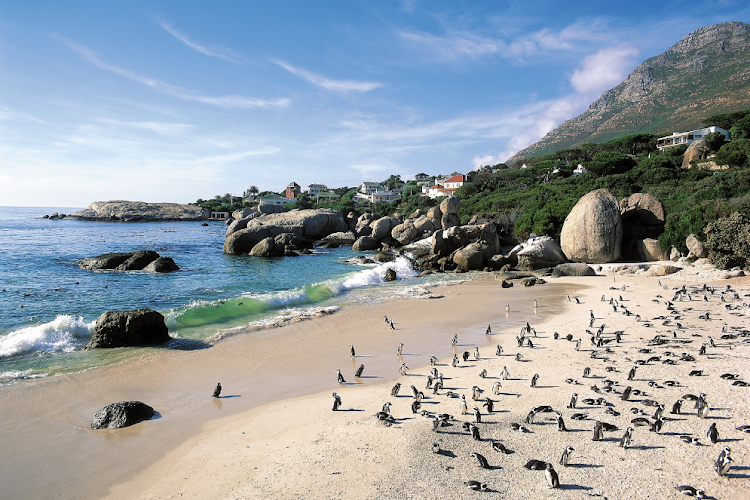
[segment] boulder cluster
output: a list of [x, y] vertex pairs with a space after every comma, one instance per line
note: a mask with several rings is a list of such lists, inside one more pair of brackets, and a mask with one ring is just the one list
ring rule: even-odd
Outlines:
[[171, 257], [162, 257], [157, 252], [151, 251], [137, 251], [126, 253], [109, 253], [83, 260], [78, 266], [84, 269], [96, 270], [135, 271], [141, 270], [150, 272], [163, 273], [180, 270]]

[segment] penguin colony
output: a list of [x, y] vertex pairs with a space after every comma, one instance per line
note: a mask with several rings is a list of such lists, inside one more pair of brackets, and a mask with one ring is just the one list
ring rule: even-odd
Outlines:
[[[733, 358], [737, 346], [750, 344], [750, 322], [728, 328], [722, 316], [750, 317], [749, 293], [704, 285], [673, 288], [659, 284], [664, 292], [650, 298], [664, 313], [649, 318], [636, 314], [643, 297], [629, 296], [627, 285], [612, 286], [600, 301], [562, 298], [581, 310], [578, 336], [536, 329], [527, 322], [512, 343], [507, 332], [493, 334], [491, 324], [483, 331], [489, 343], [464, 352], [458, 333], [446, 333], [446, 343], [453, 347], [452, 362], [429, 357], [431, 367], [423, 392], [419, 390], [423, 375], [409, 374], [403, 360], [398, 371], [403, 378], [390, 389], [388, 400], [372, 419], [391, 427], [409, 419], [423, 419], [430, 445], [425, 447], [425, 460], [437, 460], [436, 466], [445, 467], [450, 459], [474, 464], [476, 472], [457, 479], [457, 484], [476, 492], [513, 492], [514, 485], [504, 484], [502, 469], [522, 466], [549, 488], [592, 489], [585, 484], [574, 484], [566, 479], [566, 469], [576, 465], [591, 475], [608, 473], [597, 461], [602, 454], [619, 454], [623, 460], [638, 460], [637, 455], [668, 448], [670, 454], [680, 456], [684, 447], [701, 446], [711, 458], [686, 465], [686, 469], [704, 467], [727, 481], [744, 481], [749, 492], [747, 461], [736, 463], [728, 441], [741, 441], [750, 430], [750, 411], [742, 409], [748, 421], [736, 428], [733, 412], [739, 408], [716, 407], [714, 395], [701, 392], [701, 378], [723, 378], [725, 391], [737, 391], [750, 385], [750, 362], [746, 352]], [[535, 373], [534, 359], [539, 348], [564, 351], [568, 378], [548, 380], [549, 375]], [[689, 470], [675, 471], [674, 494], [703, 498], [721, 493], [704, 491], [701, 484], [679, 484], [695, 475]], [[521, 385], [544, 392], [549, 404], [528, 407], [519, 393]], [[468, 368], [476, 377], [474, 387], [451, 387], [452, 374]], [[544, 443], [550, 432], [568, 435], [569, 444], [553, 450]], [[725, 372], [705, 368], [708, 359], [724, 359]], [[650, 367], [667, 366], [670, 379], [652, 377]], [[705, 302], [721, 302], [722, 314], [707, 311]], [[484, 363], [491, 357], [502, 357], [500, 371]], [[341, 397], [334, 392], [333, 411], [342, 407]], [[402, 409], [400, 399], [408, 399], [412, 412]], [[410, 394], [399, 393], [404, 381], [411, 387]], [[400, 361], [405, 344], [399, 343], [396, 351]], [[339, 384], [346, 384], [340, 370], [336, 370]], [[518, 314], [506, 305], [505, 314]], [[534, 299], [534, 312], [541, 304]], [[356, 358], [353, 344], [349, 355]], [[605, 490], [595, 496], [609, 496]]]

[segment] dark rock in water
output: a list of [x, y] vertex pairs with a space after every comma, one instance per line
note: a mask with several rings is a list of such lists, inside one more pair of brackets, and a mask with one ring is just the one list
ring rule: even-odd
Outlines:
[[152, 345], [166, 342], [171, 339], [163, 315], [156, 311], [146, 309], [124, 311], [107, 311], [97, 319], [94, 331], [86, 349]]
[[373, 256], [373, 260], [377, 262], [385, 263], [386, 262], [391, 262], [395, 260], [395, 256], [393, 254], [385, 252], [378, 252]]
[[552, 277], [575, 276], [595, 276], [596, 274], [593, 268], [584, 263], [564, 263], [556, 266], [552, 272]]
[[106, 406], [97, 412], [94, 417], [91, 424], [91, 429], [99, 429], [108, 428], [113, 429], [127, 427], [135, 424], [141, 421], [150, 419], [156, 414], [153, 408], [139, 401], [116, 402]]
[[116, 270], [123, 271], [142, 270], [149, 264], [159, 258], [159, 254], [153, 251], [136, 251], [124, 262], [117, 266]]
[[92, 258], [86, 259], [79, 264], [79, 267], [92, 270], [111, 270], [116, 268], [127, 260], [133, 253], [107, 253]]
[[145, 271], [160, 273], [174, 272], [180, 269], [176, 264], [172, 258], [168, 257], [160, 257], [153, 261], [144, 268]]
[[395, 270], [388, 268], [385, 272], [385, 278], [384, 276], [385, 281], [393, 281], [397, 279], [397, 275], [395, 271]]

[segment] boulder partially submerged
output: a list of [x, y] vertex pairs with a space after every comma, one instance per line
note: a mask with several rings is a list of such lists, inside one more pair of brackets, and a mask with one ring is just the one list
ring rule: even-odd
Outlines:
[[153, 408], [139, 401], [127, 401], [110, 404], [104, 407], [97, 412], [93, 418], [91, 425], [91, 429], [100, 429], [107, 428], [114, 429], [127, 427], [142, 421], [154, 418], [155, 412]]
[[207, 219], [201, 206], [172, 203], [149, 203], [136, 201], [114, 200], [112, 201], [99, 201], [91, 203], [88, 208], [67, 216], [69, 218], [98, 221], [122, 221], [126, 222], [149, 221], [201, 221]]
[[92, 336], [85, 349], [139, 346], [161, 344], [171, 340], [163, 315], [150, 309], [140, 309], [124, 311], [109, 311], [104, 313], [97, 319]]
[[169, 257], [162, 257], [158, 253], [153, 251], [144, 250], [142, 251], [119, 253], [109, 253], [86, 259], [79, 263], [80, 268], [92, 270], [104, 270], [131, 271], [142, 270], [159, 273], [171, 272], [179, 270], [173, 259]]

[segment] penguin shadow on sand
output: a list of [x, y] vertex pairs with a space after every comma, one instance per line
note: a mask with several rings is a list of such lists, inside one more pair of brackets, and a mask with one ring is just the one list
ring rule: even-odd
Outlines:
[[561, 490], [574, 490], [589, 491], [593, 489], [593, 487], [585, 486], [577, 484], [562, 484], [562, 482], [559, 486], [560, 491]]
[[[732, 466], [728, 472], [725, 477], [737, 479], [746, 479], [750, 478], [750, 473], [744, 471], [750, 471], [750, 466]], [[737, 472], [742, 471], [744, 472]]]

